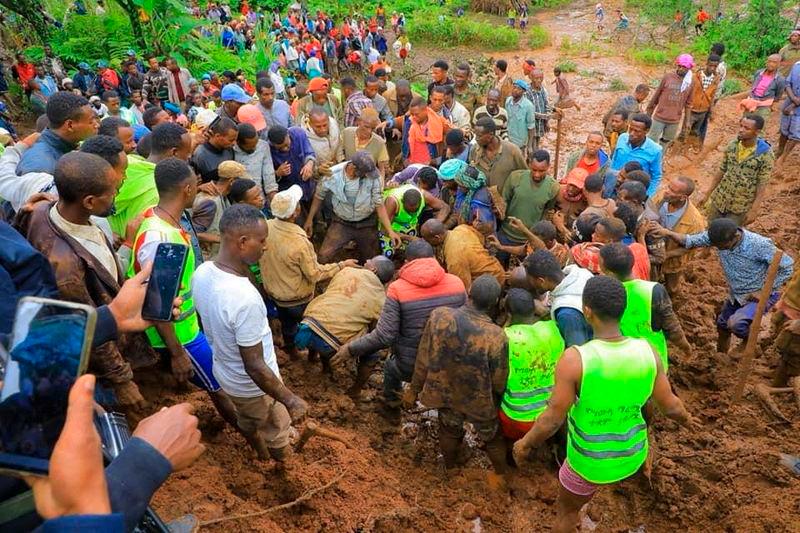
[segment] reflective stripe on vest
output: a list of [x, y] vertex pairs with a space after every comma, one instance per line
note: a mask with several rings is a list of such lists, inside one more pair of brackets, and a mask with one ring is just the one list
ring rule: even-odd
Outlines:
[[545, 409], [553, 390], [555, 365], [564, 350], [564, 342], [554, 321], [540, 321], [534, 324], [518, 324], [504, 328], [509, 341], [509, 375], [501, 406], [502, 411], [510, 419], [523, 422], [535, 421]]
[[640, 411], [652, 394], [657, 371], [656, 361], [649, 343], [643, 339], [627, 338], [618, 342], [594, 340], [576, 348], [580, 353], [582, 364], [582, 374], [579, 398], [570, 410], [567, 422], [568, 427], [567, 459], [571, 468], [589, 482], [601, 484], [612, 483], [633, 475], [646, 460], [648, 448], [647, 427]]
[[625, 311], [620, 321], [620, 330], [623, 335], [646, 340], [653, 345], [660, 357], [665, 373], [668, 369], [668, 356], [666, 338], [663, 331], [652, 331], [652, 296], [656, 282], [634, 279], [623, 282], [627, 295], [627, 302]]
[[[165, 237], [165, 241], [188, 246], [188, 254], [184, 269], [181, 276], [181, 286], [179, 294], [183, 301], [180, 310], [180, 314], [172, 321], [178, 341], [184, 346], [194, 340], [200, 332], [199, 323], [195, 307], [193, 303], [191, 283], [196, 264], [194, 252], [189, 236], [183, 230], [173, 226], [156, 215], [152, 207], [145, 212], [145, 216], [139, 228], [135, 241], [128, 273], [130, 278], [141, 268], [136, 258], [143, 243], [145, 233], [149, 231], [158, 231]], [[156, 348], [165, 348], [166, 344], [154, 326], [144, 330], [151, 345]]]

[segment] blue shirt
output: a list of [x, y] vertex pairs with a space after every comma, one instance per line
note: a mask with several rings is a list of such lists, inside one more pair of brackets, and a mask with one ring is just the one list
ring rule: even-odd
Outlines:
[[311, 200], [316, 187], [316, 181], [312, 179], [304, 181], [300, 176], [301, 168], [310, 160], [316, 160], [315, 153], [304, 130], [298, 127], [292, 127], [287, 130], [291, 140], [290, 149], [286, 152], [280, 151], [270, 144], [270, 148], [274, 169], [278, 169], [287, 160], [291, 166], [291, 174], [281, 177], [276, 176], [279, 191], [287, 190], [293, 185], [298, 184], [303, 190], [302, 200], [306, 201]]
[[267, 132], [272, 126], [279, 125], [287, 129], [293, 126], [293, 121], [291, 116], [290, 107], [284, 100], [279, 99], [275, 99], [270, 109], [268, 109], [260, 103], [257, 104], [258, 110], [262, 113], [267, 125]]
[[35, 77], [34, 79], [40, 86], [41, 91], [46, 97], [50, 97], [58, 91], [57, 85], [54, 79], [50, 75], [46, 75], [43, 77]]
[[[748, 295], [761, 290], [765, 282], [766, 274], [776, 249], [771, 239], [744, 229], [740, 229], [742, 238], [736, 246], [729, 250], [718, 250], [718, 255], [730, 288], [730, 298], [743, 304]], [[792, 258], [784, 253], [772, 290], [777, 291], [791, 276], [794, 262]], [[686, 236], [685, 248], [707, 247], [711, 246], [707, 231]]]
[[65, 154], [74, 150], [77, 148], [77, 144], [68, 143], [49, 128], [47, 128], [42, 133], [38, 140], [23, 155], [17, 167], [16, 172], [19, 176], [31, 172], [41, 172], [50, 174], [54, 174], [57, 161]]
[[650, 175], [651, 181], [647, 191], [648, 196], [653, 196], [658, 189], [662, 176], [662, 163], [663, 149], [660, 144], [648, 138], [638, 147], [633, 147], [629, 142], [629, 135], [627, 132], [620, 135], [614, 151], [612, 155], [611, 170], [618, 171], [623, 168], [626, 163], [630, 161], [637, 161], [641, 163], [643, 170]]
[[505, 108], [508, 114], [508, 121], [507, 126], [508, 136], [508, 140], [517, 146], [523, 149], [527, 146], [529, 131], [536, 128], [535, 108], [532, 102], [523, 96], [516, 103], [511, 95], [505, 101]]

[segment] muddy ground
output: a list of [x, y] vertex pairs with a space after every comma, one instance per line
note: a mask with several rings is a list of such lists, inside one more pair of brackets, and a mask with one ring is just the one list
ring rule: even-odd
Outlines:
[[[342, 392], [349, 383], [329, 381], [310, 362], [290, 362], [280, 353], [281, 372], [289, 386], [309, 402], [313, 419], [349, 438], [350, 445], [313, 438], [285, 473], [276, 471], [274, 464], [257, 461], [241, 437], [221, 422], [201, 392], [168, 394], [169, 401], [187, 400], [197, 405], [207, 451], [191, 468], [173, 475], [155, 497], [154, 508], [167, 520], [193, 512], [201, 521], [252, 513], [293, 500], [341, 475], [341, 480], [299, 505], [260, 516], [218, 523], [207, 528], [216, 531], [548, 531], [554, 516], [553, 505], [557, 492], [556, 467], [549, 452], [543, 449], [540, 460], [510, 476], [511, 495], [498, 490], [487, 478], [488, 459], [479, 451], [466, 468], [446, 475], [437, 453], [435, 420], [422, 415], [404, 416], [402, 428], [390, 426], [374, 412], [381, 374], [375, 373], [367, 401], [355, 406]], [[692, 260], [675, 304], [694, 350], [691, 354], [675, 354], [670, 373], [675, 389], [705, 428], [693, 434], [660, 417], [655, 424], [656, 453], [652, 479], [635, 478], [601, 491], [590, 506], [583, 530], [655, 532], [682, 531], [777, 532], [800, 531], [800, 480], [778, 466], [777, 452], [800, 455], [800, 412], [789, 397], [778, 398], [792, 424], [781, 423], [767, 414], [749, 390], [738, 406], [729, 407], [729, 396], [738, 373], [738, 346], [730, 356], [715, 353], [714, 314], [726, 293], [722, 273], [713, 251]], [[564, 155], [581, 144], [587, 131], [600, 128], [599, 118], [622, 92], [605, 91], [609, 79], [619, 77], [630, 87], [659, 76], [661, 70], [630, 65], [620, 49], [571, 58], [582, 73], [567, 76], [584, 112], [569, 110], [563, 126]], [[751, 228], [770, 236], [785, 250], [795, 256], [798, 248], [798, 153], [789, 161], [787, 177], [770, 183], [763, 211]], [[561, 55], [558, 46], [563, 35], [579, 38], [591, 30], [592, 22], [588, 5], [557, 12], [538, 13], [535, 18], [553, 32], [555, 48], [501, 54], [510, 62], [513, 75], [521, 75], [520, 60], [530, 56], [545, 67], [549, 85], [552, 66]], [[666, 163], [666, 177], [684, 174], [697, 180], [701, 189], [706, 187], [722, 156], [716, 148], [703, 160], [678, 145]], [[737, 126], [735, 101], [727, 98], [718, 105], [707, 143], [720, 149], [735, 136]], [[762, 331], [762, 346], [750, 384], [768, 381], [761, 374], [775, 366], [776, 354], [770, 344], [768, 319]], [[770, 118], [765, 138], [777, 143], [777, 113]], [[418, 50], [420, 64], [437, 52]], [[547, 141], [553, 147], [554, 134]]]

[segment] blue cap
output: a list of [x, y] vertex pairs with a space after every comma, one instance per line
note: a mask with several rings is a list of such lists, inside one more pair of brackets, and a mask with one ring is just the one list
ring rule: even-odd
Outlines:
[[98, 62], [97, 60], [96, 66], [99, 68], [107, 68], [109, 65], [107, 61], [105, 60], [99, 60]]
[[79, 69], [83, 69], [86, 70], [90, 69], [90, 67], [88, 63], [84, 62], [81, 62], [77, 65]]
[[529, 90], [529, 84], [523, 80], [521, 79], [516, 79], [518, 80], [514, 80], [513, 84], [518, 87], [526, 91]]
[[136, 54], [135, 50], [131, 49], [128, 49], [126, 53], [129, 56], [135, 56]]
[[251, 99], [240, 86], [234, 83], [229, 83], [224, 86], [221, 91], [221, 97], [222, 101], [234, 101], [243, 104], [250, 103]]
[[211, 80], [211, 75], [207, 73], [206, 73], [202, 75], [201, 80]]
[[166, 102], [165, 104], [164, 102], [164, 109], [175, 114], [176, 115], [180, 115], [181, 111], [179, 106], [175, 104], [170, 102]]
[[141, 124], [135, 124], [133, 127], [134, 137], [134, 141], [138, 143], [144, 136], [150, 133], [150, 129], [145, 126]]

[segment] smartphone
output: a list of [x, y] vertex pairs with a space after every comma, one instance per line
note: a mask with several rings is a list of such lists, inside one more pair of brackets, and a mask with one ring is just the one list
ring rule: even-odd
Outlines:
[[88, 363], [96, 321], [96, 310], [86, 305], [34, 297], [24, 297], [19, 301], [12, 331], [10, 348], [0, 353], [0, 472], [21, 475], [47, 475], [50, 456], [65, 421], [69, 390], [76, 378], [85, 372]]
[[183, 270], [185, 266], [188, 254], [188, 245], [169, 243], [160, 243], [157, 247], [152, 271], [149, 279], [142, 310], [142, 317], [147, 320], [158, 321], [170, 321], [172, 317], [173, 302], [179, 293]]

